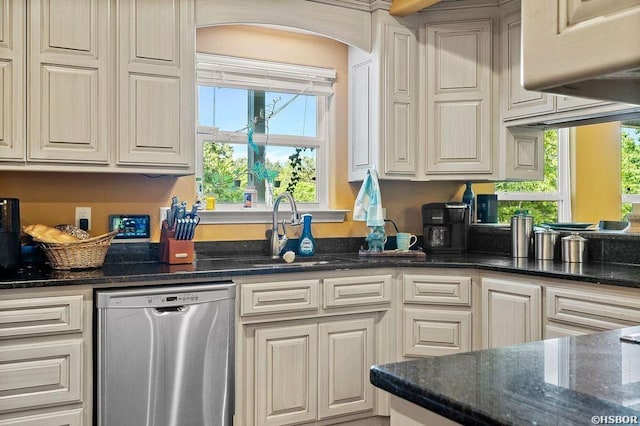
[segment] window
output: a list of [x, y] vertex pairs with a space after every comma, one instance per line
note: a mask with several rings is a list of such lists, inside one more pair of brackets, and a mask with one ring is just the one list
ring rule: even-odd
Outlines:
[[632, 202], [640, 202], [640, 120], [635, 120], [621, 123], [621, 179], [622, 207], [621, 218], [623, 219], [631, 210]]
[[535, 217], [536, 223], [553, 222], [571, 222], [570, 185], [569, 136], [569, 129], [557, 129], [544, 132], [544, 179], [540, 181], [516, 182], [501, 182], [496, 184], [496, 191], [498, 195], [499, 211], [499, 223], [508, 223], [512, 215], [518, 210], [527, 210]]
[[256, 187], [258, 204], [263, 210], [271, 208], [269, 201], [283, 191], [290, 191], [300, 205], [310, 208], [324, 209], [328, 208], [327, 137], [329, 126], [329, 110], [335, 71], [326, 69], [243, 59], [212, 55], [198, 54], [197, 70], [198, 100], [197, 175], [203, 178], [204, 192], [215, 194], [217, 208], [239, 210], [243, 208], [243, 194], [246, 188]]

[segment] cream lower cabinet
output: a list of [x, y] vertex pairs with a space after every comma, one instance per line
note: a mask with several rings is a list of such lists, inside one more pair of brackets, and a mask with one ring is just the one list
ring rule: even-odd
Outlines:
[[574, 285], [561, 287], [549, 286], [545, 287], [546, 295], [545, 312], [546, 322], [544, 332], [544, 337], [549, 338], [590, 333], [619, 328], [640, 325], [640, 293], [635, 289], [629, 289], [609, 287], [603, 288], [589, 288], [585, 285], [579, 286]]
[[348, 421], [367, 421], [378, 414], [378, 400], [385, 398], [369, 383], [369, 369], [374, 364], [392, 361], [387, 337], [390, 319], [392, 278], [390, 274], [376, 274], [365, 277], [331, 273], [331, 277], [320, 278], [312, 272], [295, 278], [290, 276], [270, 277], [268, 283], [262, 278], [234, 278], [240, 289], [238, 302], [241, 306], [237, 320], [236, 403], [235, 425], [333, 424]]
[[481, 309], [482, 315], [481, 319], [482, 347], [486, 349], [534, 341], [542, 338], [542, 285], [510, 278], [497, 278], [481, 277]]
[[7, 291], [0, 295], [0, 385], [0, 425], [92, 425], [92, 325], [91, 321], [92, 305], [92, 289], [57, 289], [34, 292]]
[[402, 274], [403, 292], [403, 302], [400, 336], [402, 336], [402, 357], [436, 356], [469, 351], [473, 349], [472, 332], [473, 327], [471, 306], [472, 282], [471, 276], [460, 275], [418, 274]]

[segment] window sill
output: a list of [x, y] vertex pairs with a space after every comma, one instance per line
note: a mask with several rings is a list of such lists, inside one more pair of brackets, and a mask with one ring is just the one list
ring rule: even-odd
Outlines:
[[[214, 210], [202, 210], [197, 213], [201, 219], [201, 224], [272, 224], [272, 210], [261, 208], [231, 209], [221, 208]], [[312, 215], [314, 223], [340, 223], [345, 221], [346, 213], [351, 210], [325, 209], [306, 209], [303, 207], [299, 209], [299, 214], [308, 213]], [[290, 210], [285, 206], [281, 206], [278, 216], [281, 220], [285, 218], [289, 219], [290, 215]]]

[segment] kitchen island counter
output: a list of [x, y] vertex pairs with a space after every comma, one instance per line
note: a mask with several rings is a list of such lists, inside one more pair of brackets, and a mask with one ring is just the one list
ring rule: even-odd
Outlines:
[[155, 285], [172, 284], [179, 280], [221, 280], [236, 276], [282, 273], [399, 267], [418, 268], [460, 268], [523, 274], [528, 276], [559, 279], [636, 288], [640, 288], [640, 265], [599, 262], [576, 264], [513, 258], [494, 254], [482, 254], [474, 253], [443, 255], [428, 255], [426, 259], [386, 257], [381, 258], [361, 257], [353, 253], [322, 254], [307, 258], [297, 258], [293, 264], [287, 264], [280, 259], [273, 260], [266, 256], [245, 256], [211, 257], [197, 252], [195, 263], [182, 265], [170, 265], [148, 260], [137, 261], [134, 257], [126, 261], [106, 263], [99, 269], [65, 271], [53, 270], [45, 264], [29, 264], [15, 271], [0, 273], [0, 289], [72, 285], [126, 285], [152, 281]]
[[640, 420], [640, 345], [620, 341], [620, 336], [640, 332], [638, 326], [582, 336], [558, 338], [507, 347], [396, 363], [371, 367], [370, 378], [373, 384], [404, 400], [458, 423], [480, 425], [542, 425], [637, 424]]

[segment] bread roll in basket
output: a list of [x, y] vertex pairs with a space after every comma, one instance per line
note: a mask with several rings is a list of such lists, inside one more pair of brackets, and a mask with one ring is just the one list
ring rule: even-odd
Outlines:
[[56, 228], [40, 224], [29, 225], [23, 228], [23, 232], [33, 238], [40, 245], [48, 259], [54, 269], [74, 269], [97, 268], [102, 266], [108, 249], [112, 240], [118, 232], [114, 231], [103, 234], [99, 236], [82, 239]]

